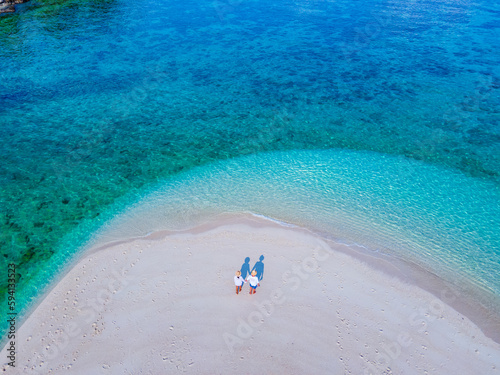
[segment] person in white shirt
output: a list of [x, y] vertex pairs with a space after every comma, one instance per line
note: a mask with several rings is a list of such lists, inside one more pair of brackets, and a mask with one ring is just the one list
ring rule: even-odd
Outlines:
[[241, 276], [241, 272], [240, 271], [236, 271], [236, 276], [235, 274], [234, 280], [236, 287], [236, 294], [240, 294], [238, 293], [241, 292], [242, 288], [242, 286], [245, 281]]
[[248, 294], [254, 294], [256, 293], [256, 289], [259, 285], [260, 286], [258, 278], [256, 277], [257, 273], [255, 270], [251, 272], [251, 276], [248, 276], [247, 281], [249, 282], [250, 286], [250, 293]]

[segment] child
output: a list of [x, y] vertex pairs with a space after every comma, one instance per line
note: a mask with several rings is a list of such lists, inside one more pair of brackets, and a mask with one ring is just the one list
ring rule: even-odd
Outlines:
[[234, 280], [236, 287], [236, 294], [240, 294], [238, 293], [242, 290], [242, 286], [245, 281], [241, 276], [241, 272], [240, 271], [236, 271], [236, 276], [235, 274]]
[[254, 294], [256, 293], [256, 289], [259, 285], [260, 286], [258, 278], [256, 277], [257, 273], [255, 270], [251, 272], [251, 276], [248, 277], [247, 280], [249, 282], [250, 286], [250, 293], [248, 294]]

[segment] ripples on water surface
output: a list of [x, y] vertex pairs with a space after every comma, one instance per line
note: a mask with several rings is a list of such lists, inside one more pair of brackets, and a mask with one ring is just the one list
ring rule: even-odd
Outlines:
[[492, 193], [491, 184], [406, 158], [343, 150], [319, 150], [263, 153], [252, 156], [224, 161], [189, 171], [165, 182], [147, 196], [124, 210], [100, 230], [99, 243], [144, 236], [152, 231], [185, 229], [222, 213], [252, 212], [290, 223], [295, 223], [348, 242], [361, 244], [371, 249], [410, 260], [450, 279], [461, 277], [468, 278], [500, 294], [500, 284], [497, 277], [500, 272], [500, 263], [494, 249], [500, 249], [500, 243], [497, 232], [500, 222], [499, 194]]
[[[135, 200], [165, 178], [209, 162], [265, 151], [331, 148], [370, 151], [373, 165], [383, 165], [384, 154], [416, 159], [463, 177], [453, 181], [482, 187], [480, 207], [486, 211], [479, 227], [465, 235], [461, 228], [468, 228], [475, 219], [462, 215], [459, 224], [450, 209], [448, 232], [430, 234], [435, 223], [431, 218], [442, 214], [441, 208], [426, 207], [425, 238], [431, 242], [449, 236], [458, 243], [470, 243], [478, 251], [487, 252], [486, 271], [474, 266], [480, 280], [498, 266], [498, 224], [499, 148], [500, 138], [499, 5], [482, 2], [446, 1], [217, 1], [165, 1], [142, 2], [108, 1], [33, 1], [18, 7], [18, 13], [0, 17], [0, 120], [2, 143], [0, 150], [1, 261], [18, 263], [21, 307], [43, 284], [105, 218], [103, 212], [121, 197], [117, 207]], [[398, 214], [418, 219], [418, 204], [377, 219], [382, 227], [391, 228]], [[454, 191], [446, 172], [431, 179], [438, 196]], [[325, 223], [338, 209], [334, 200], [322, 207]], [[382, 188], [376, 196], [391, 202], [396, 198]], [[451, 256], [466, 264], [470, 259], [456, 251]], [[69, 232], [74, 248], [60, 245]], [[329, 174], [316, 167], [317, 179], [321, 180]], [[466, 197], [451, 197], [474, 209]], [[375, 215], [369, 203], [363, 207], [367, 215]], [[352, 190], [349, 199], [356, 199], [363, 191]], [[422, 163], [422, 180], [430, 169]]]

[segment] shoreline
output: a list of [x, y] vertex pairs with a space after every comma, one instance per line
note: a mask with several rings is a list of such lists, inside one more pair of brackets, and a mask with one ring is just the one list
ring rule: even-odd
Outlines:
[[[348, 244], [329, 238], [325, 235], [295, 224], [287, 223], [260, 215], [249, 213], [227, 213], [217, 215], [217, 219], [208, 221], [185, 230], [173, 231], [165, 230], [153, 232], [141, 237], [134, 237], [121, 241], [110, 241], [102, 245], [93, 246], [90, 250], [85, 251], [84, 254], [88, 254], [106, 249], [117, 245], [139, 240], [161, 240], [173, 235], [184, 234], [196, 235], [229, 225], [246, 225], [252, 228], [263, 228], [267, 227], [288, 229], [317, 237], [329, 244], [330, 248], [334, 251], [339, 251], [362, 262], [375, 269], [382, 272], [391, 277], [396, 277], [401, 281], [415, 286], [428, 292], [471, 320], [482, 330], [485, 335], [500, 344], [500, 296], [493, 295], [491, 291], [484, 289], [466, 279], [468, 291], [463, 290], [464, 285], [455, 285], [419, 265], [397, 257], [392, 254], [386, 254], [355, 244]], [[486, 294], [496, 299], [495, 304], [498, 310], [492, 311], [485, 307], [481, 301], [488, 300]], [[474, 292], [479, 292], [480, 297]], [[459, 278], [463, 281], [464, 277]]]
[[[69, 265], [67, 271], [60, 275], [37, 305], [33, 307], [23, 323], [19, 328], [20, 335], [27, 341], [28, 345], [37, 334], [29, 334], [26, 332], [32, 330], [39, 325], [41, 319], [44, 320], [44, 324], [55, 327], [49, 329], [52, 335], [55, 335], [52, 330], [58, 330], [53, 323], [61, 324], [71, 312], [82, 327], [89, 328], [87, 322], [77, 319], [82, 310], [78, 305], [80, 297], [75, 297], [73, 307], [69, 306], [69, 299], [64, 297], [63, 289], [69, 289], [68, 293], [73, 294], [76, 279], [84, 278], [87, 271], [82, 271], [81, 267], [85, 267], [85, 263], [90, 262], [95, 258], [102, 258], [103, 264], [107, 261], [107, 266], [103, 266], [102, 272], [111, 264], [111, 266], [116, 265], [115, 272], [111, 274], [113, 282], [120, 286], [128, 276], [127, 275], [128, 271], [133, 272], [133, 267], [144, 259], [144, 262], [150, 262], [146, 256], [148, 249], [155, 249], [162, 244], [176, 244], [175, 249], [170, 249], [166, 252], [157, 252], [156, 256], [164, 260], [170, 257], [168, 251], [177, 252], [181, 250], [176, 249], [184, 247], [190, 248], [189, 243], [193, 243], [202, 249], [197, 252], [190, 250], [188, 257], [183, 259], [192, 259], [199, 256], [208, 263], [211, 257], [217, 258], [220, 261], [224, 261], [225, 257], [231, 257], [232, 253], [218, 254], [216, 250], [219, 248], [212, 246], [211, 250], [202, 255], [204, 247], [202, 243], [204, 238], [217, 239], [216, 243], [223, 247], [225, 246], [224, 241], [227, 236], [233, 245], [242, 243], [242, 246], [251, 247], [256, 246], [248, 238], [260, 238], [258, 243], [265, 246], [270, 241], [276, 241], [279, 245], [281, 250], [275, 254], [266, 251], [266, 257], [279, 257], [284, 262], [288, 261], [286, 251], [283, 254], [283, 242], [289, 243], [290, 248], [296, 246], [291, 239], [295, 239], [300, 242], [301, 241], [311, 247], [313, 243], [321, 243], [327, 246], [330, 257], [341, 260], [346, 263], [350, 264], [355, 269], [359, 268], [365, 270], [367, 274], [374, 275], [374, 278], [367, 278], [367, 282], [371, 283], [377, 280], [383, 280], [384, 285], [391, 285], [390, 290], [386, 292], [386, 298], [391, 295], [389, 292], [399, 293], [399, 291], [408, 289], [420, 296], [416, 299], [422, 304], [421, 296], [428, 295], [433, 297], [424, 297], [428, 299], [423, 306], [424, 309], [430, 311], [429, 315], [420, 315], [417, 309], [416, 316], [409, 315], [401, 317], [397, 315], [397, 311], [393, 312], [400, 321], [400, 325], [408, 325], [419, 333], [419, 327], [413, 327], [417, 324], [425, 323], [425, 326], [434, 324], [441, 319], [437, 313], [443, 313], [443, 315], [448, 315], [448, 320], [456, 322], [462, 320], [467, 328], [476, 332], [474, 337], [477, 337], [480, 333], [484, 334], [483, 340], [491, 340], [490, 344], [486, 345], [489, 349], [494, 350], [498, 346], [500, 334], [499, 326], [494, 323], [500, 321], [497, 316], [492, 325], [486, 318], [492, 318], [490, 312], [479, 309], [470, 309], [472, 305], [466, 302], [461, 296], [442, 280], [434, 276], [430, 278], [431, 274], [412, 266], [391, 258], [390, 263], [383, 255], [375, 253], [371, 254], [360, 247], [356, 248], [351, 245], [340, 244], [320, 237], [312, 233], [307, 229], [295, 226], [291, 227], [281, 225], [277, 222], [258, 217], [249, 214], [241, 215], [222, 215], [218, 219], [197, 226], [189, 230], [176, 232], [171, 232], [165, 231], [152, 233], [144, 237], [131, 239], [117, 243], [117, 242], [104, 244], [95, 246], [85, 251]], [[182, 302], [177, 312], [169, 306], [168, 300], [163, 307], [174, 315], [178, 313], [182, 315], [182, 311], [191, 311], [185, 307], [196, 303], [201, 299], [206, 302], [205, 297], [197, 288], [193, 289], [186, 289], [191, 293], [197, 294], [195, 297], [184, 297], [178, 293], [177, 289], [173, 292], [178, 300]], [[109, 302], [103, 302], [104, 309], [99, 313], [103, 320], [111, 321], [119, 321], [122, 313], [127, 310], [126, 306], [126, 301], [121, 300], [122, 305], [121, 310], [123, 312], [118, 314], [108, 311], [105, 305]], [[95, 270], [96, 274], [93, 277], [87, 284], [91, 288], [94, 281], [98, 281], [102, 276], [105, 283], [105, 277], [111, 277], [108, 275], [98, 275], [99, 270]], [[362, 301], [356, 298], [338, 306], [348, 309], [350, 304], [356, 305]], [[135, 253], [135, 259], [124, 260], [119, 257], [121, 253], [125, 254], [129, 252]], [[274, 290], [288, 290], [289, 295], [291, 289], [278, 284], [281, 282], [277, 279], [274, 284], [279, 286]], [[293, 310], [294, 306], [279, 307], [281, 313], [286, 314], [288, 310]], [[83, 297], [89, 294], [95, 299], [96, 291], [92, 292], [88, 291], [81, 291]], [[374, 365], [367, 362], [356, 363], [356, 367], [362, 363], [365, 369]], [[326, 283], [323, 287], [323, 295], [331, 293]], [[325, 275], [321, 276], [318, 270], [318, 277], [320, 279], [330, 272], [327, 267], [322, 271]], [[93, 322], [92, 329], [99, 331], [99, 322]], [[227, 280], [219, 280], [215, 283], [219, 286], [227, 284]], [[111, 300], [111, 304], [117, 302], [112, 300], [116, 297], [108, 293], [107, 299]], [[229, 284], [227, 292], [232, 298], [232, 288], [229, 280]], [[64, 306], [64, 311], [68, 311], [58, 318], [57, 314], [61, 314], [59, 309]], [[367, 315], [375, 313], [370, 306], [366, 312]], [[136, 291], [132, 288], [129, 292], [139, 298]], [[330, 297], [330, 304], [334, 298], [340, 298], [333, 293]], [[301, 249], [294, 249], [295, 252], [291, 252], [292, 259], [295, 255]], [[269, 292], [262, 292], [266, 289], [262, 289], [261, 295], [269, 296]], [[302, 305], [307, 307], [315, 303], [312, 299], [308, 304]], [[342, 288], [354, 288], [354, 286], [346, 284]], [[319, 255], [310, 259], [315, 259], [319, 262], [321, 257]], [[398, 335], [392, 337], [393, 342], [397, 342]], [[76, 285], [82, 289], [81, 283], [77, 280]], [[263, 333], [259, 333], [263, 338], [270, 339]], [[231, 278], [232, 274], [224, 275], [224, 278]], [[124, 287], [130, 289], [132, 286], [126, 283]], [[155, 300], [161, 298], [161, 294], [153, 298]], [[385, 329], [391, 329], [392, 321]], [[371, 300], [372, 303], [377, 304], [379, 300]], [[186, 274], [186, 280], [193, 276]], [[201, 277], [198, 272], [195, 272], [195, 276]], [[142, 311], [141, 314], [148, 314], [148, 311]], [[217, 296], [217, 298], [225, 298], [228, 296]], [[360, 312], [355, 309], [353, 313], [357, 314]], [[186, 253], [177, 255], [186, 257]], [[57, 334], [53, 341], [57, 343]], [[78, 346], [78, 339], [73, 344]], [[322, 299], [322, 295], [318, 294], [317, 297]], [[92, 337], [100, 335], [98, 334], [91, 334]], [[110, 260], [110, 255], [113, 255], [114, 259]], [[334, 263], [330, 267], [338, 267]], [[309, 281], [301, 281], [304, 285]], [[290, 298], [298, 298], [295, 294]], [[259, 254], [253, 254], [254, 259]], [[207, 272], [210, 272], [203, 267], [200, 267]], [[362, 297], [370, 299], [369, 295]], [[220, 277], [221, 270], [219, 270], [218, 277]], [[421, 282], [427, 280], [426, 285]], [[305, 294], [302, 298], [309, 298]], [[457, 317], [450, 317], [458, 313]], [[46, 338], [51, 334], [44, 334]], [[316, 270], [311, 271], [312, 276]], [[66, 332], [73, 332], [70, 330], [66, 329]], [[216, 306], [213, 311], [218, 311]], [[101, 285], [101, 291], [105, 290]], [[121, 292], [119, 287], [117, 294]], [[394, 306], [386, 306], [392, 309]], [[41, 361], [47, 364], [47, 360]], [[400, 342], [398, 345], [404, 347]], [[152, 268], [155, 262], [151, 263]], [[178, 272], [175, 269], [171, 272]], [[338, 272], [343, 272], [340, 268]], [[364, 273], [360, 273], [361, 278]], [[120, 329], [118, 325], [115, 329]], [[288, 319], [294, 319], [292, 316]], [[35, 353], [41, 354], [35, 350]], [[270, 247], [271, 250], [276, 248]], [[356, 280], [353, 284], [357, 284]], [[167, 286], [171, 283], [167, 282]], [[202, 284], [199, 288], [203, 288]], [[97, 324], [94, 328], [94, 323]]]
[[[39, 298], [28, 300], [28, 296], [41, 295], [52, 286], [48, 286], [42, 291], [38, 286], [46, 280], [49, 284], [66, 272], [65, 267], [98, 240], [119, 240], [145, 236], [149, 233], [165, 229], [182, 230], [210, 220], [217, 223], [227, 213], [249, 215], [253, 212], [307, 228], [316, 234], [343, 243], [359, 243], [363, 248], [356, 253], [371, 253], [375, 256], [387, 253], [392, 255], [391, 262], [398, 262], [398, 254], [411, 264], [415, 263], [451, 282], [456, 279], [466, 285], [470, 276], [470, 283], [484, 283], [500, 297], [500, 286], [494, 272], [500, 266], [494, 251], [482, 252], [491, 243], [496, 250], [497, 237], [491, 224], [497, 222], [496, 210], [489, 210], [496, 196], [490, 194], [481, 181], [469, 181], [433, 168], [403, 159], [389, 157], [373, 158], [371, 153], [350, 152], [343, 150], [322, 150], [316, 151], [271, 152], [228, 160], [184, 172], [144, 191], [142, 195], [125, 197], [101, 215], [99, 220], [83, 223], [62, 238], [56, 253], [61, 258], [66, 254], [72, 259], [53, 259], [47, 268], [48, 277], [30, 285], [24, 306], [31, 307], [38, 303]], [[427, 178], [415, 184], [406, 183], [420, 176], [424, 171], [433, 176], [444, 174], [444, 185], [457, 186], [449, 201], [447, 192]], [[388, 196], [380, 190], [380, 186], [390, 186], [396, 191]], [[375, 175], [375, 180], [364, 175], [373, 168], [384, 173]], [[486, 213], [469, 220], [467, 213], [479, 211]], [[395, 181], [390, 177], [403, 170], [407, 173]], [[275, 170], [285, 166], [284, 173], [276, 175]], [[491, 306], [488, 297], [483, 299], [480, 292], [480, 300]], [[459, 197], [469, 197], [471, 192], [474, 199], [466, 200]], [[454, 236], [447, 235], [448, 231], [454, 228]], [[498, 314], [500, 308], [490, 308]], [[464, 270], [458, 276], [455, 270]], [[318, 168], [327, 164], [330, 168]], [[438, 220], [439, 216], [450, 220]], [[311, 174], [318, 178], [310, 180]], [[25, 316], [28, 308], [21, 312]], [[474, 296], [475, 292], [464, 293]], [[426, 209], [435, 206], [440, 209]]]

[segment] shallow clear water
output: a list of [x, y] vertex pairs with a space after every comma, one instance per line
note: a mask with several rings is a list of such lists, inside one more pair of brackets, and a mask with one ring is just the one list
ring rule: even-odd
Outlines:
[[163, 182], [146, 196], [121, 211], [98, 230], [94, 240], [100, 243], [144, 236], [153, 231], [186, 229], [224, 213], [256, 213], [288, 223], [294, 223], [348, 243], [355, 243], [376, 251], [410, 260], [450, 280], [465, 279], [491, 290], [500, 295], [500, 260], [498, 254], [500, 239], [496, 232], [500, 226], [500, 194], [491, 189], [493, 185], [477, 179], [466, 178], [461, 174], [401, 157], [388, 156], [366, 152], [332, 149], [328, 150], [291, 151], [263, 153], [199, 167]]
[[[147, 1], [140, 3], [119, 1], [33, 1], [18, 7], [18, 13], [0, 17], [0, 128], [3, 136], [0, 150], [1, 270], [9, 262], [18, 263], [20, 308], [39, 292], [69, 257], [113, 214], [150, 192], [168, 177], [202, 164], [207, 166], [191, 173], [210, 174], [211, 162], [266, 151], [280, 151], [289, 164], [289, 150], [337, 149], [331, 155], [333, 166], [341, 160], [351, 167], [342, 171], [346, 189], [333, 188], [329, 160], [318, 166], [308, 165], [313, 154], [300, 154], [309, 168], [303, 174], [276, 169], [282, 191], [314, 191], [316, 210], [284, 204], [266, 213], [303, 224], [318, 225], [338, 237], [396, 251], [412, 248], [423, 251], [405, 252], [410, 259], [441, 269], [452, 266], [498, 293], [498, 286], [493, 279], [500, 261], [498, 222], [500, 170], [500, 6], [484, 1], [287, 1]], [[391, 167], [398, 176], [397, 189], [385, 189]], [[243, 200], [237, 208], [259, 212], [266, 204], [244, 206]], [[276, 157], [261, 157], [263, 171]], [[255, 174], [260, 166], [250, 165], [248, 175]], [[322, 225], [313, 222], [319, 209]], [[410, 170], [393, 166], [408, 163]], [[338, 149], [360, 151], [345, 154]], [[321, 184], [312, 189], [310, 180]], [[272, 188], [261, 181], [262, 189]]]

